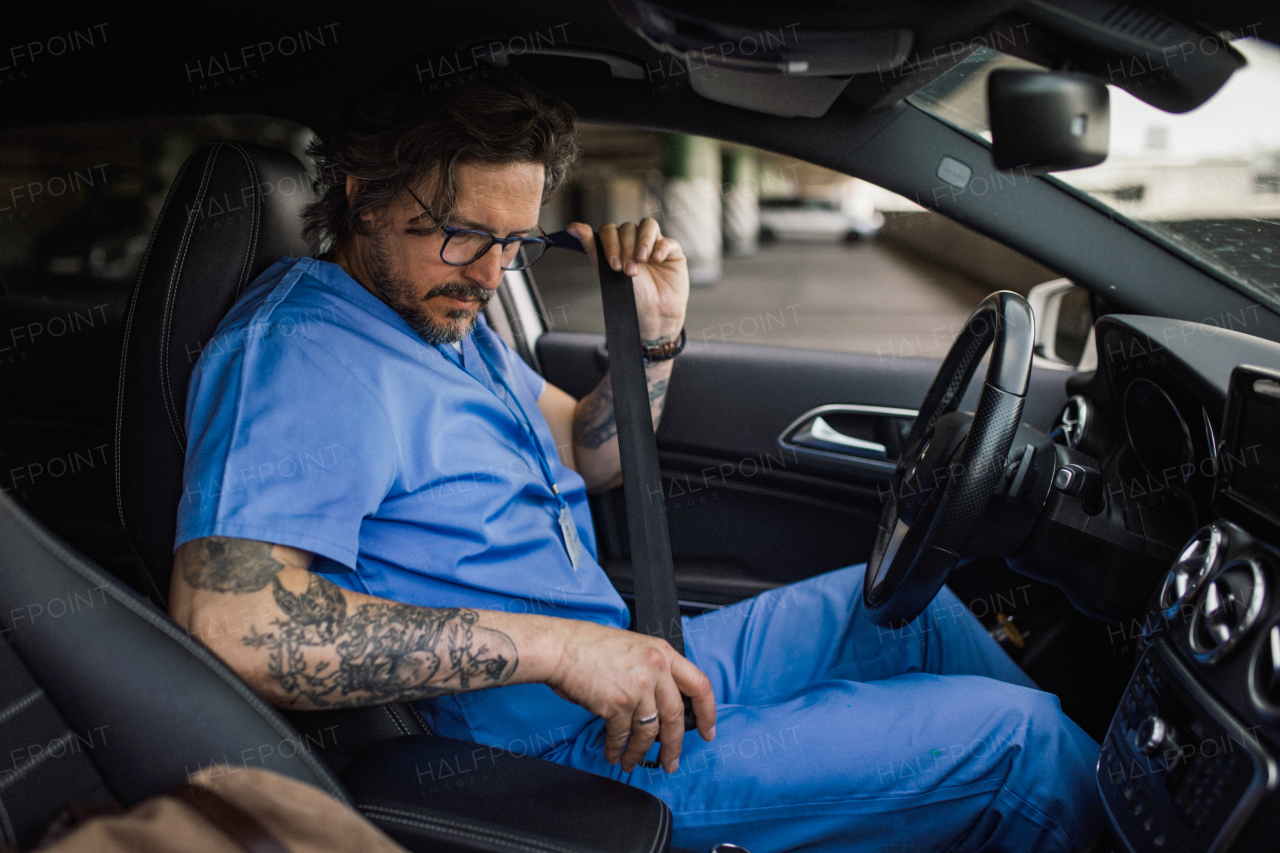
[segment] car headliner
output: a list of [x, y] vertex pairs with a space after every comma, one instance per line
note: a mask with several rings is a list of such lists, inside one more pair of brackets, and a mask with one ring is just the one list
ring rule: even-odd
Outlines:
[[[52, 7], [27, 16], [20, 31], [11, 28], [11, 47], [102, 24], [100, 44], [42, 62], [37, 57], [19, 65], [0, 55], [28, 76], [4, 82], [0, 128], [186, 114], [261, 113], [319, 127], [335, 103], [422, 57], [451, 57], [465, 47], [555, 29], [572, 45], [627, 54], [658, 67], [665, 57], [625, 26], [605, 2], [431, 4], [314, 2], [301, 11], [233, 1], [205, 8], [198, 26], [173, 26], [149, 7], [87, 12]], [[616, 79], [603, 63], [533, 56], [512, 65], [533, 83], [571, 103], [583, 120], [705, 135], [760, 147], [860, 177], [907, 196], [1019, 250], [1106, 297], [1114, 308], [1196, 321], [1255, 304], [1243, 282], [1151, 237], [1128, 221], [1056, 183], [1039, 178], [1003, 179], [1000, 203], [972, 194], [938, 193], [937, 163], [946, 155], [971, 164], [977, 177], [998, 178], [984, 144], [897, 100], [941, 71], [870, 95], [852, 85], [821, 118], [784, 118], [708, 101], [674, 76], [665, 81]], [[779, 26], [798, 21], [891, 23], [915, 28], [917, 47], [977, 32], [996, 15], [1019, 4], [1003, 0], [940, 3], [936, 0], [870, 0], [828, 3], [743, 3], [717, 13], [748, 25]], [[326, 27], [333, 37], [325, 47], [262, 66], [259, 77], [201, 92], [192, 85], [194, 67], [247, 45]], [[1205, 9], [1189, 0], [1161, 5], [1164, 13], [1229, 31], [1247, 26], [1259, 36], [1280, 42], [1280, 12], [1271, 4], [1226, 1]], [[1267, 310], [1256, 332], [1280, 341], [1280, 316]]]

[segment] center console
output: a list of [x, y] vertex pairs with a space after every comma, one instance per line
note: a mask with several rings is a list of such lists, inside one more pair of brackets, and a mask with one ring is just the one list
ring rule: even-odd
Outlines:
[[1123, 641], [1138, 644], [1138, 662], [1104, 740], [1096, 778], [1119, 851], [1272, 851], [1280, 849], [1280, 604], [1280, 392], [1280, 373], [1240, 366], [1232, 376], [1218, 464], [1213, 507], [1222, 517], [1203, 528], [1186, 544], [1154, 594], [1144, 618], [1125, 628]]

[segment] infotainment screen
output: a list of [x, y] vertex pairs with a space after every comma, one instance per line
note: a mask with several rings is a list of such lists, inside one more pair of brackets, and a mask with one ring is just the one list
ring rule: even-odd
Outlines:
[[1280, 371], [1240, 365], [1233, 371], [1230, 383], [1224, 427], [1223, 446], [1219, 454], [1217, 486], [1214, 505], [1220, 514], [1261, 538], [1280, 545]]

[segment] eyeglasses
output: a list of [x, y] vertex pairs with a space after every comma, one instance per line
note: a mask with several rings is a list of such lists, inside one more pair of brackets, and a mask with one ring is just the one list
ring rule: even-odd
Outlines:
[[[440, 250], [441, 259], [448, 265], [465, 266], [477, 262], [496, 244], [500, 246], [501, 269], [511, 271], [526, 269], [539, 259], [551, 243], [539, 226], [540, 237], [524, 236], [501, 238], [484, 231], [444, 226], [440, 228], [445, 235]], [[406, 185], [407, 189], [428, 215], [432, 215], [424, 203]]]

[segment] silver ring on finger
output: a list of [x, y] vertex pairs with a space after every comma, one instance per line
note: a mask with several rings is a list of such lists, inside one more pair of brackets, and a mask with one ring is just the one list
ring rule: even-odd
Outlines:
[[635, 722], [639, 725], [647, 725], [655, 723], [659, 720], [659, 713], [655, 713], [650, 716], [640, 719]]

